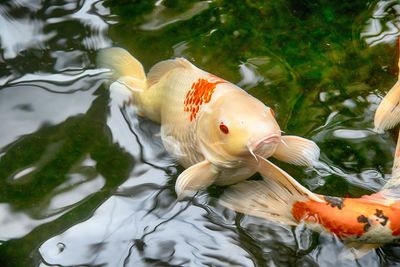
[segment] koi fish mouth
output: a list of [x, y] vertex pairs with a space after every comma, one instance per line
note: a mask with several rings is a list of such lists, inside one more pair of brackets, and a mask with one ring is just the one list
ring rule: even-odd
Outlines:
[[261, 146], [265, 144], [273, 144], [280, 143], [282, 139], [280, 134], [273, 134], [266, 136], [255, 142], [250, 145], [250, 150], [251, 148], [254, 152], [255, 151]]
[[274, 151], [277, 144], [283, 141], [280, 134], [270, 134], [260, 139], [255, 142], [251, 143], [248, 147], [249, 152], [253, 155], [253, 156], [258, 162], [257, 156], [255, 155], [259, 155], [263, 157], [269, 157]]

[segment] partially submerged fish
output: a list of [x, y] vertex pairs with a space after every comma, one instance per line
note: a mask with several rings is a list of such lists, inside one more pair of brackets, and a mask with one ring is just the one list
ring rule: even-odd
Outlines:
[[[99, 52], [97, 65], [114, 70], [114, 77], [117, 82], [127, 87], [132, 93], [132, 98], [137, 107], [139, 114], [161, 124], [161, 137], [166, 150], [175, 157], [186, 170], [180, 174], [177, 179], [175, 188], [179, 199], [214, 183], [224, 185], [233, 184], [246, 179], [258, 172], [265, 176], [278, 168], [266, 159], [271, 156], [286, 162], [299, 165], [311, 166], [319, 157], [319, 148], [314, 142], [297, 136], [281, 136], [281, 130], [275, 119], [273, 110], [235, 85], [198, 68], [184, 58], [179, 58], [160, 62], [153, 66], [146, 76], [141, 64], [125, 50], [121, 48], [108, 48]], [[293, 179], [285, 177], [274, 177], [281, 183], [287, 183], [293, 186], [301, 188], [300, 184]], [[310, 191], [310, 199], [314, 198]]]
[[[398, 80], [383, 99], [377, 109], [375, 113], [374, 124], [376, 132], [382, 132], [385, 130], [390, 129], [397, 125], [400, 121], [400, 71], [398, 73]], [[400, 59], [398, 64], [399, 70], [400, 68]], [[400, 47], [400, 38], [399, 40], [399, 49]]]
[[[290, 175], [277, 167], [271, 168], [271, 172], [264, 176], [270, 178], [263, 181], [247, 181], [232, 186], [226, 190], [220, 200], [221, 204], [238, 212], [284, 223], [290, 225], [296, 225], [303, 223], [309, 228], [319, 231], [325, 231], [334, 234], [352, 246], [356, 245], [360, 249], [359, 256], [382, 244], [392, 242], [400, 239], [400, 134], [395, 154], [392, 177], [378, 193], [358, 198], [344, 198], [327, 196], [310, 193], [306, 188], [296, 187], [282, 181], [293, 179]], [[376, 111], [375, 122], [375, 128], [379, 131], [393, 127], [400, 122], [400, 80], [395, 85], [384, 98]], [[360, 244], [371, 244], [360, 246]]]

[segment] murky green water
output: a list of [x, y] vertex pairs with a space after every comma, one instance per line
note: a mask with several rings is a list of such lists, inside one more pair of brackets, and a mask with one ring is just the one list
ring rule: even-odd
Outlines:
[[263, 1], [227, 1], [219, 0], [204, 2], [176, 0], [153, 1], [81, 0], [40, 1], [36, 0], [19, 0], [0, 3], [0, 266], [400, 266], [400, 247], [394, 244], [387, 245], [356, 261], [340, 258], [344, 245], [331, 235], [314, 233], [302, 227], [293, 228], [234, 213], [216, 205], [222, 188], [214, 186], [191, 201], [176, 202], [174, 184], [177, 176], [182, 170], [165, 151], [158, 136], [159, 126], [135, 116], [133, 107], [118, 108], [119, 96], [103, 85], [104, 75], [93, 66], [96, 50], [114, 45], [126, 47], [148, 68], [158, 61], [171, 57], [184, 56], [202, 68], [237, 84], [275, 109], [282, 129], [289, 133], [305, 136], [316, 141], [321, 148], [321, 162], [314, 170], [279, 164], [314, 192], [339, 196], [357, 196], [379, 190], [390, 176], [394, 146], [392, 134], [377, 135], [371, 131], [374, 111], [380, 99], [396, 80], [397, 50], [395, 42], [400, 33], [400, 5], [398, 1], [303, 1], [285, 0]]

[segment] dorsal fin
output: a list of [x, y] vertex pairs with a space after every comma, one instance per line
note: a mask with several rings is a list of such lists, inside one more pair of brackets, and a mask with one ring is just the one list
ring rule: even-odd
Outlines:
[[184, 58], [175, 58], [177, 59], [173, 59], [162, 61], [154, 65], [150, 70], [147, 76], [148, 86], [150, 87], [155, 84], [166, 74], [170, 71], [176, 68], [181, 68], [190, 69], [194, 67], [194, 65]]

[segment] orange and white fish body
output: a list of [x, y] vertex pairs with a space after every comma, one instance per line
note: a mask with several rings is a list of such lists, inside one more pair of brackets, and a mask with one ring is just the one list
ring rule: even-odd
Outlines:
[[364, 196], [360, 198], [355, 198], [323, 197], [324, 202], [316, 202], [312, 200], [306, 201], [300, 201], [293, 203], [292, 212], [294, 219], [300, 222], [305, 222], [311, 228], [316, 226], [327, 232], [334, 234], [343, 240], [350, 242], [358, 242], [374, 244], [382, 244], [392, 242], [400, 238], [400, 202], [394, 202], [390, 201], [379, 194], [368, 196]]
[[111, 48], [100, 51], [98, 58], [99, 65], [114, 70], [114, 78], [129, 89], [132, 93], [132, 98], [138, 109], [138, 114], [161, 124], [161, 137], [166, 150], [177, 159], [186, 170], [178, 177], [175, 188], [179, 198], [204, 188], [214, 183], [224, 185], [233, 184], [248, 178], [257, 172], [266, 175], [265, 171], [260, 166], [260, 162], [271, 156], [290, 163], [309, 166], [319, 158], [319, 148], [314, 142], [295, 136], [281, 136], [281, 130], [274, 117], [274, 112], [261, 102], [233, 84], [198, 68], [184, 58], [180, 58], [163, 61], [152, 67], [146, 76], [140, 63], [126, 51], [120, 48]]
[[[307, 227], [318, 232], [324, 231], [335, 235], [346, 242], [353, 242], [367, 244], [372, 244], [376, 247], [382, 244], [400, 240], [400, 199], [395, 200], [385, 196], [386, 191], [384, 190], [372, 195], [358, 198], [346, 198], [326, 196], [315, 194], [300, 186], [295, 187], [289, 183], [280, 183], [284, 180], [278, 176], [286, 176], [288, 181], [293, 178], [282, 169], [272, 169], [268, 178], [261, 181], [245, 181], [229, 187], [220, 198], [220, 204], [236, 211], [250, 215], [275, 221], [294, 226], [302, 223]], [[262, 163], [268, 165], [273, 163]]]

